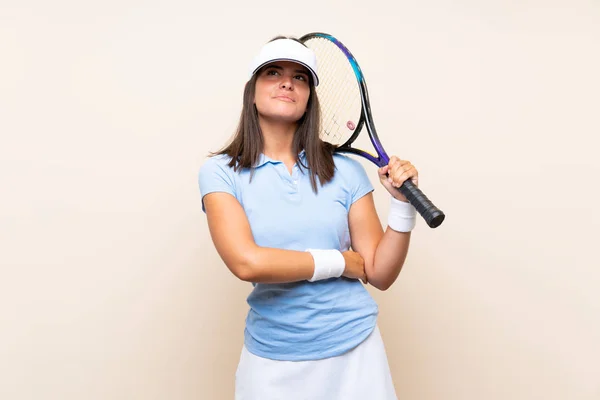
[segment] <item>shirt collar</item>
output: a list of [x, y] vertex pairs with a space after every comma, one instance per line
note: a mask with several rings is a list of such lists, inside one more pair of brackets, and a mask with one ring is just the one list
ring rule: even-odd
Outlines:
[[[261, 153], [259, 157], [259, 159], [257, 163], [256, 168], [258, 168], [268, 163], [275, 164], [282, 163], [281, 161], [277, 160], [275, 160], [267, 156], [263, 153]], [[298, 155], [298, 159], [304, 162], [306, 158], [305, 150], [302, 150]]]

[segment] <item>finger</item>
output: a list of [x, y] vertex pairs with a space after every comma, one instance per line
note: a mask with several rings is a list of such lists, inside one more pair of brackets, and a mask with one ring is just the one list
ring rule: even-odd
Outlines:
[[413, 166], [410, 161], [402, 160], [397, 163], [398, 167], [406, 171], [413, 167]]
[[410, 178], [410, 174], [408, 171], [400, 170], [399, 170], [397, 175], [395, 175], [393, 181], [392, 185], [398, 188], [408, 179]]
[[395, 164], [396, 163], [402, 163], [407, 161], [405, 160], [403, 160], [398, 157], [394, 155], [395, 156], [390, 157], [390, 162]]
[[407, 172], [409, 173], [409, 179], [416, 185], [418, 186], [418, 170], [413, 166], [411, 170]]
[[399, 159], [398, 157], [393, 156], [390, 160], [390, 164], [389, 162], [390, 167], [398, 166], [399, 167], [406, 167], [407, 170], [412, 165], [410, 161], [406, 160]]
[[402, 171], [402, 172], [409, 168], [411, 166], [404, 163], [400, 162], [396, 162], [398, 163], [395, 163], [393, 169], [394, 173], [396, 173], [396, 171]]
[[403, 166], [412, 165], [410, 161], [406, 160], [399, 160], [398, 164], [401, 166]]
[[401, 187], [408, 177], [407, 178], [406, 174], [403, 174], [393, 181], [392, 186], [399, 188]]
[[378, 169], [378, 173], [380, 176], [384, 176], [388, 173], [389, 169], [389, 165], [386, 165]]
[[418, 182], [419, 182], [417, 177], [409, 177], [408, 175], [404, 174], [399, 178], [397, 182], [392, 183], [392, 187], [393, 186], [397, 188], [400, 188], [406, 181], [410, 180], [414, 185], [418, 187]]
[[400, 164], [399, 160], [393, 160], [387, 165], [389, 166], [388, 173], [388, 181], [389, 183], [393, 183], [394, 179], [395, 176], [399, 174], [398, 170], [402, 168]]
[[412, 164], [409, 169], [405, 171], [406, 176], [407, 174], [407, 179], [414, 179], [418, 178], [418, 171]]
[[389, 159], [388, 164], [388, 165], [391, 169], [392, 168], [398, 164], [401, 160], [398, 158], [394, 156], [393, 156]]
[[399, 168], [393, 176], [393, 183], [396, 185], [401, 185], [405, 180], [409, 179], [413, 180], [418, 180], [418, 172], [412, 164], [408, 163], [403, 166]]
[[397, 162], [392, 169], [389, 174], [390, 178], [390, 182], [393, 184], [398, 184], [401, 177], [406, 171], [406, 166], [401, 165]]

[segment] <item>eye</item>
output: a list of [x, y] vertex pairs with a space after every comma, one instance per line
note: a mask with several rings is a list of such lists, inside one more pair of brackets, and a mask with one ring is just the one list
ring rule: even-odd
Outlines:
[[275, 69], [270, 69], [266, 71], [266, 75], [274, 76], [275, 75], [279, 75], [279, 72]]
[[308, 79], [306, 75], [304, 75], [298, 74], [300, 75], [296, 75], [295, 78], [296, 79], [301, 80], [299, 81], [304, 81], [304, 82], [308, 81]]

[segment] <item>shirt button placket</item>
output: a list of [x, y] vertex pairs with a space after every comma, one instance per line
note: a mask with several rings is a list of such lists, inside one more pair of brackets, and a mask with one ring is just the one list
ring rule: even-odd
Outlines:
[[292, 169], [292, 173], [290, 179], [290, 185], [291, 189], [290, 194], [292, 198], [297, 199], [299, 198], [298, 181], [298, 169], [297, 165], [294, 165]]

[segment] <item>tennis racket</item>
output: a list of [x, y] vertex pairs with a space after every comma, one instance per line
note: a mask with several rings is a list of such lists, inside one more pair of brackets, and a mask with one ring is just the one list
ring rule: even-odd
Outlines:
[[[315, 32], [304, 35], [299, 40], [315, 52], [318, 64], [319, 84], [316, 89], [321, 107], [321, 139], [335, 145], [337, 152], [351, 153], [364, 157], [380, 167], [387, 165], [389, 161], [389, 157], [384, 150], [376, 132], [371, 113], [367, 88], [364, 76], [355, 58], [345, 46], [336, 38], [326, 33]], [[411, 180], [406, 180], [398, 190], [403, 194], [425, 220], [429, 227], [434, 228], [438, 227], [445, 219], [445, 214], [435, 206]], [[362, 130], [363, 126], [366, 126], [369, 137], [377, 155], [368, 152], [351, 146]]]

